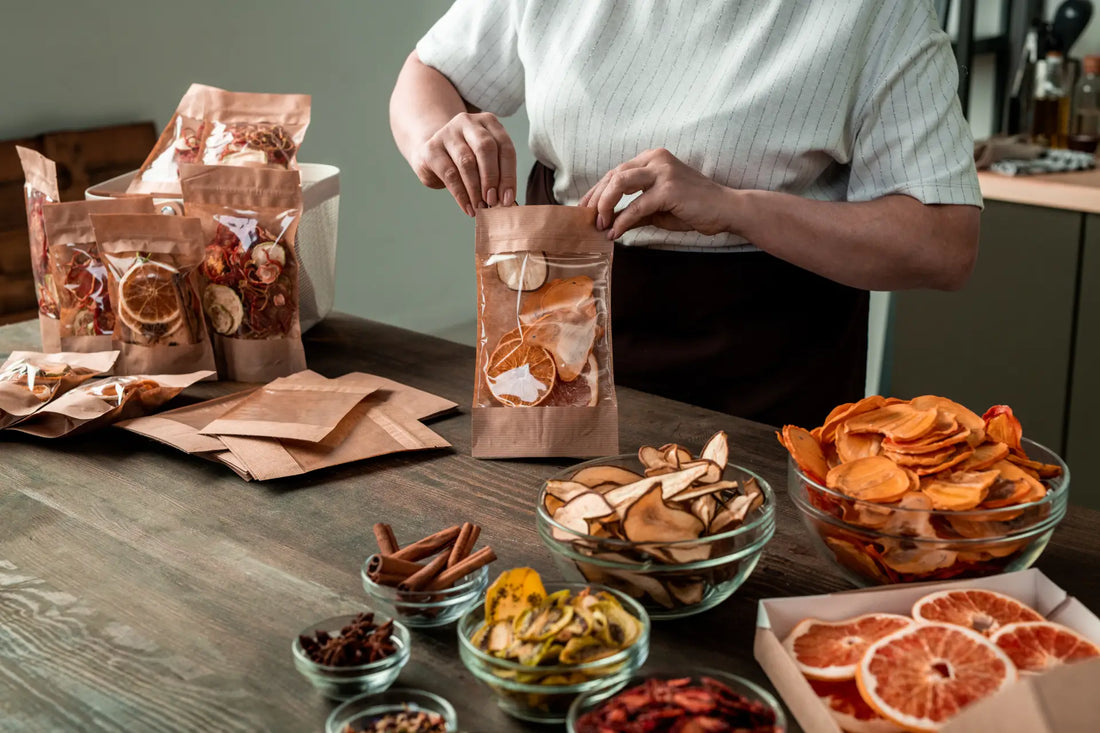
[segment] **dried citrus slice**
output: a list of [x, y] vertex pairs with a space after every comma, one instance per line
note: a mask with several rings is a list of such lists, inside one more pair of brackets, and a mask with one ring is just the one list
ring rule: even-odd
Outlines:
[[871, 613], [843, 621], [833, 622], [809, 618], [798, 623], [783, 643], [802, 673], [811, 679], [836, 680], [852, 679], [856, 672], [856, 666], [867, 648], [876, 641], [901, 629], [913, 625], [914, 621], [906, 616], [883, 613]]
[[1018, 622], [1042, 621], [1043, 617], [1028, 606], [1011, 597], [992, 591], [976, 589], [940, 591], [924, 596], [913, 605], [912, 614], [917, 621], [946, 623], [961, 626], [986, 635], [991, 635], [1005, 625]]
[[154, 326], [168, 324], [181, 316], [181, 303], [175, 280], [180, 274], [176, 268], [156, 261], [146, 261], [131, 267], [120, 280], [118, 285], [120, 314], [126, 321], [147, 326]]
[[909, 473], [888, 458], [880, 455], [867, 457], [841, 464], [829, 470], [826, 477], [826, 486], [856, 499], [875, 502], [894, 502], [911, 489]]
[[991, 637], [991, 641], [1006, 653], [1016, 665], [1019, 671], [1033, 673], [1043, 672], [1060, 665], [1100, 656], [1100, 646], [1073, 630], [1059, 624], [1044, 621], [1012, 623], [1003, 627]]
[[877, 641], [869, 647], [857, 666], [856, 681], [863, 699], [883, 717], [910, 731], [935, 731], [964, 708], [1003, 689], [1018, 679], [1015, 666], [1006, 654], [982, 635], [963, 627], [937, 623], [926, 623], [906, 627]]
[[503, 404], [514, 407], [538, 405], [548, 397], [556, 382], [556, 369], [553, 358], [547, 350], [522, 340], [509, 340], [500, 344], [490, 357], [486, 373], [489, 388], [494, 397]]
[[805, 474], [816, 481], [823, 482], [829, 470], [822, 447], [809, 431], [793, 425], [786, 425], [777, 436], [779, 440], [787, 449], [795, 462]]
[[864, 701], [854, 680], [833, 681], [809, 680], [813, 690], [829, 708], [836, 723], [847, 733], [894, 733], [904, 730], [882, 717]]

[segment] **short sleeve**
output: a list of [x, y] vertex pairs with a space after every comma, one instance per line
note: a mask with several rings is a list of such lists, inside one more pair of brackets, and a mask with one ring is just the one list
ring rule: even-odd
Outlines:
[[483, 110], [505, 117], [515, 113], [524, 101], [524, 71], [518, 52], [518, 33], [522, 10], [522, 0], [457, 0], [447, 12], [418, 43], [416, 49], [421, 61], [444, 74], [467, 102]]
[[890, 194], [907, 194], [926, 204], [965, 204], [982, 206], [982, 199], [973, 159], [973, 140], [957, 95], [958, 71], [947, 35], [939, 29], [934, 13], [917, 10], [913, 16], [894, 24], [892, 35], [898, 42], [883, 41], [878, 57], [886, 61], [878, 67], [883, 69], [860, 95], [862, 102], [853, 121], [853, 148], [847, 196], [849, 201], [866, 201]]

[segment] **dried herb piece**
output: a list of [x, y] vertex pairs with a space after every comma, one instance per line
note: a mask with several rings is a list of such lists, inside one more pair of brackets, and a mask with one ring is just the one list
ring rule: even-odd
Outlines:
[[775, 712], [762, 702], [748, 699], [718, 680], [703, 676], [697, 683], [690, 678], [668, 679], [648, 679], [644, 683], [617, 694], [580, 718], [576, 726], [577, 733], [668, 733], [684, 731], [736, 731], [746, 733], [769, 733], [776, 730]]
[[389, 620], [380, 625], [374, 623], [374, 613], [360, 613], [334, 636], [326, 630], [317, 630], [312, 638], [305, 635], [299, 636], [299, 643], [309, 659], [320, 665], [334, 667], [350, 667], [367, 665], [381, 660], [395, 653], [396, 646], [392, 638], [393, 621]]
[[445, 720], [439, 714], [419, 710], [415, 711], [407, 710], [404, 712], [384, 715], [371, 721], [366, 728], [356, 728], [350, 725], [346, 726], [343, 733], [449, 733]]

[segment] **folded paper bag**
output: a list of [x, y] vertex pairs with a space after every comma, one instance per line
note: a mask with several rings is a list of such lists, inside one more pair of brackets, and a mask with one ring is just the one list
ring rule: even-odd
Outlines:
[[49, 354], [27, 351], [13, 351], [0, 367], [0, 429], [10, 426], [25, 419], [68, 391], [94, 377], [110, 372], [120, 352], [116, 351], [85, 353], [62, 352]]

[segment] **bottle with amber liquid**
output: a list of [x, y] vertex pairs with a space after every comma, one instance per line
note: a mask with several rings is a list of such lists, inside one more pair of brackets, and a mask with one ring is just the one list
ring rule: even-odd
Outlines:
[[1053, 51], [1047, 54], [1046, 58], [1036, 63], [1031, 137], [1035, 143], [1052, 148], [1066, 148], [1068, 143], [1071, 99], [1065, 88], [1063, 58], [1061, 53]]
[[1100, 56], [1086, 56], [1083, 62], [1083, 75], [1076, 85], [1073, 100], [1073, 122], [1068, 142], [1070, 149], [1091, 153], [1095, 153], [1100, 139]]

